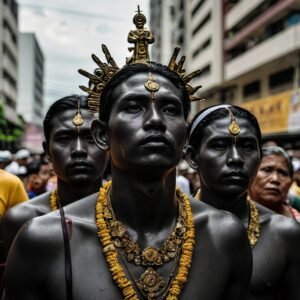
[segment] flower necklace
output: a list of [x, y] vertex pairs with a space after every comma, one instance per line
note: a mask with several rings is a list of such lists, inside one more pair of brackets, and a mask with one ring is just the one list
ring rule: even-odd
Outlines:
[[247, 233], [250, 244], [252, 248], [255, 246], [258, 240], [260, 233], [259, 213], [254, 201], [250, 199], [250, 198], [248, 195], [247, 199], [249, 206], [249, 221], [247, 229]]
[[[128, 234], [124, 226], [119, 226], [121, 222], [113, 221], [118, 223], [112, 227], [109, 221], [112, 217], [109, 205], [109, 192], [111, 185], [111, 181], [106, 183], [100, 190], [99, 196], [96, 207], [96, 223], [98, 227], [98, 235], [102, 245], [104, 254], [110, 270], [112, 274], [113, 279], [121, 290], [125, 299], [138, 300], [138, 296], [133, 286], [131, 281], [127, 279], [124, 271], [119, 261], [117, 252], [115, 246], [121, 245], [124, 240], [120, 239], [119, 235], [123, 236]], [[188, 271], [191, 265], [193, 250], [195, 242], [195, 236], [194, 221], [188, 197], [177, 189], [176, 193], [179, 203], [182, 203], [179, 214], [183, 218], [180, 222], [183, 220], [186, 227], [182, 240], [181, 251], [177, 273], [168, 291], [166, 299], [171, 300], [178, 299], [184, 284], [187, 281]], [[172, 236], [173, 232], [177, 237], [177, 231], [178, 219], [175, 229], [169, 237], [158, 250], [152, 247], [148, 247], [143, 250], [138, 251], [138, 254], [129, 255], [129, 260], [134, 256], [134, 261], [138, 256], [140, 259], [140, 264], [148, 267], [141, 277], [139, 283], [146, 286], [143, 291], [149, 298], [153, 297], [153, 288], [157, 291], [157, 286], [153, 286], [153, 281], [160, 288], [162, 284], [162, 280], [158, 278], [159, 274], [151, 267], [155, 265], [159, 265], [162, 258], [162, 263], [169, 260], [173, 255], [163, 258], [160, 253], [167, 253], [164, 249], [165, 242], [170, 241], [170, 247], [173, 240]], [[119, 243], [114, 236], [117, 233]], [[178, 243], [181, 244], [181, 239], [178, 239]], [[171, 249], [174, 249], [174, 245], [172, 245]]]
[[58, 203], [59, 199], [57, 191], [57, 189], [54, 189], [51, 194], [50, 199], [50, 205], [51, 211], [57, 210], [58, 208]]

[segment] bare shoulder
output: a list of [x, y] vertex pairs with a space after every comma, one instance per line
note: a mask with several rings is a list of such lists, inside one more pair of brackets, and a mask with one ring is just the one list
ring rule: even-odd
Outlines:
[[293, 247], [298, 247], [296, 248], [300, 250], [300, 225], [295, 219], [275, 214], [270, 219], [270, 226], [273, 234], [277, 233], [277, 236], [282, 240], [288, 245], [289, 244]]
[[11, 224], [11, 222], [21, 222], [22, 224], [26, 221], [30, 219], [47, 213], [50, 211], [50, 207], [49, 203], [50, 193], [46, 193], [27, 201], [23, 202], [9, 209], [6, 213], [3, 218], [2, 223], [6, 223]]
[[285, 240], [285, 241], [297, 239], [300, 244], [300, 225], [295, 219], [284, 216], [276, 213], [261, 205], [256, 203], [257, 207], [259, 211], [259, 216], [261, 225], [264, 226], [265, 230], [269, 230], [271, 234], [277, 238]]
[[15, 243], [13, 245], [14, 248], [20, 248], [24, 251], [29, 251], [32, 253], [36, 248], [39, 253], [41, 249], [45, 246], [49, 246], [53, 244], [57, 241], [62, 239], [62, 234], [60, 218], [59, 214], [55, 213], [51, 213], [46, 215], [34, 218], [25, 223], [21, 228], [17, 235]]
[[[236, 216], [229, 212], [217, 209], [203, 202], [191, 198], [191, 204], [194, 216], [196, 229], [199, 225], [200, 227], [204, 227], [208, 230], [210, 235], [214, 237], [214, 240], [217, 240], [224, 245], [235, 245], [239, 243], [247, 242], [247, 238], [246, 231], [242, 223]], [[233, 243], [234, 240], [236, 243]]]
[[3, 242], [3, 246], [4, 256], [6, 256], [15, 237], [18, 232], [23, 224], [24, 224], [29, 220], [38, 216], [44, 215], [50, 211], [49, 201], [50, 193], [46, 193], [33, 199], [19, 204], [15, 206], [8, 210], [2, 219], [0, 229], [1, 239]]

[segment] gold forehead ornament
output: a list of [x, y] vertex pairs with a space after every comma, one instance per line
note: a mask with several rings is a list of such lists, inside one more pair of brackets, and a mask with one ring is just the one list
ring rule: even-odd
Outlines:
[[81, 114], [80, 107], [80, 100], [78, 100], [78, 104], [77, 111], [74, 117], [73, 118], [72, 122], [79, 130], [79, 127], [83, 125], [84, 121]]
[[159, 90], [160, 86], [159, 85], [155, 80], [152, 75], [150, 71], [148, 75], [148, 79], [144, 84], [145, 88], [149, 91], [151, 92], [155, 92]]
[[228, 108], [226, 108], [229, 112], [231, 119], [231, 123], [228, 128], [229, 133], [236, 137], [240, 132], [240, 128], [236, 121], [234, 116], [230, 109]]
[[[84, 92], [88, 93], [88, 104], [91, 112], [99, 112], [100, 102], [101, 96], [104, 88], [120, 69], [115, 62], [110, 53], [106, 45], [102, 44], [102, 50], [105, 56], [107, 62], [102, 62], [96, 55], [92, 54], [92, 58], [98, 67], [93, 74], [81, 69], [78, 70], [79, 73], [89, 79], [89, 87], [79, 86]], [[133, 19], [133, 23], [136, 25], [136, 29], [130, 31], [128, 35], [128, 42], [134, 44], [134, 47], [128, 49], [133, 52], [132, 56], [126, 59], [126, 63], [124, 67], [127, 65], [141, 63], [151, 66], [149, 55], [148, 46], [154, 42], [154, 38], [151, 31], [145, 28], [146, 18], [141, 12], [138, 6], [138, 12]], [[194, 78], [198, 76], [202, 73], [202, 70], [197, 70], [185, 76], [185, 70], [183, 66], [185, 61], [185, 56], [181, 57], [177, 63], [177, 59], [180, 49], [179, 47], [176, 47], [171, 57], [168, 67], [170, 70], [178, 74], [181, 78], [191, 101], [205, 100], [200, 97], [194, 95], [201, 87], [201, 85], [193, 87], [188, 83]], [[155, 81], [149, 72], [148, 79], [145, 83], [145, 88], [153, 94], [155, 92], [159, 89], [159, 84]]]

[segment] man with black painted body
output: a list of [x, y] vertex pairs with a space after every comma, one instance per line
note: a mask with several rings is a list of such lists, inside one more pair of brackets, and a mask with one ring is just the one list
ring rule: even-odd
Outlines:
[[[99, 121], [93, 121], [92, 128], [94, 138], [101, 151], [110, 151], [112, 176], [112, 182], [105, 185], [97, 201], [90, 196], [64, 208], [66, 217], [72, 220], [72, 235], [69, 242], [72, 268], [72, 292], [67, 294], [70, 276], [65, 274], [64, 245], [59, 214], [55, 212], [35, 219], [22, 228], [10, 253], [7, 272], [8, 282], [6, 288], [7, 299], [16, 299], [22, 295], [22, 299], [134, 299], [204, 299], [209, 300], [228, 299], [246, 299], [252, 264], [251, 253], [244, 227], [233, 215], [213, 209], [204, 203], [188, 198], [175, 188], [176, 166], [181, 158], [186, 136], [186, 122], [190, 107], [190, 94], [185, 81], [173, 66], [166, 67], [153, 62], [131, 63], [118, 71], [105, 46], [103, 48], [110, 64], [103, 64], [95, 58], [101, 70], [105, 69], [113, 73], [103, 90], [97, 89], [106, 77], [98, 70], [95, 75], [84, 73], [92, 82], [88, 90], [92, 106], [98, 96], [101, 100]], [[27, 272], [30, 266], [35, 266], [35, 272]]]
[[[45, 117], [43, 126], [45, 139], [43, 146], [49, 161], [57, 175], [57, 189], [53, 192], [45, 193], [8, 210], [1, 223], [1, 235], [3, 242], [3, 249], [5, 259], [15, 236], [22, 225], [32, 218], [46, 214], [58, 208], [58, 198], [61, 206], [67, 205], [90, 194], [94, 194], [95, 199], [102, 184], [102, 175], [106, 167], [108, 156], [107, 152], [99, 150], [95, 143], [91, 134], [90, 126], [95, 117], [88, 110], [88, 105], [87, 98], [83, 96], [73, 95], [58, 100], [51, 105]], [[73, 119], [78, 113], [79, 108], [83, 123], [78, 129], [73, 123]]]
[[252, 247], [253, 257], [253, 271], [250, 289], [252, 300], [274, 300], [280, 299], [291, 300], [300, 299], [299, 281], [300, 275], [300, 260], [299, 256], [300, 246], [300, 226], [292, 220], [277, 214], [247, 198], [247, 191], [254, 179], [261, 160], [261, 135], [259, 126], [256, 119], [252, 114], [240, 107], [228, 105], [217, 105], [204, 110], [195, 116], [190, 126], [189, 143], [187, 150], [187, 160], [193, 168], [198, 170], [201, 183], [200, 200], [218, 209], [228, 211], [234, 214], [241, 220], [248, 232], [248, 237]]

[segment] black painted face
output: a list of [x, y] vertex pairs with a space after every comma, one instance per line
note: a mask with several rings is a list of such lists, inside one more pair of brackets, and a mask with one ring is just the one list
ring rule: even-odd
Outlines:
[[99, 149], [96, 145], [91, 134], [90, 126], [94, 116], [86, 110], [82, 110], [81, 113], [84, 120], [84, 123], [79, 130], [73, 125], [72, 120], [77, 110], [69, 109], [57, 114], [52, 120], [52, 129], [50, 134], [49, 143], [46, 148], [54, 169], [59, 179], [71, 184], [89, 184], [100, 178], [106, 167], [107, 159], [107, 153]]
[[215, 120], [202, 130], [201, 144], [196, 151], [198, 169], [202, 187], [212, 191], [218, 194], [229, 195], [241, 195], [245, 193], [256, 174], [260, 161], [259, 143], [257, 138], [255, 129], [248, 120], [236, 117], [236, 121], [240, 128], [240, 133], [236, 138], [236, 142], [227, 129], [231, 121], [229, 116], [224, 118]]
[[158, 74], [152, 74], [155, 80], [159, 83], [160, 87], [155, 94], [155, 100], [151, 99], [151, 95], [144, 85], [148, 78], [148, 73], [139, 73], [130, 77], [117, 86], [113, 92], [112, 97], [114, 101], [111, 111], [108, 123], [108, 137], [112, 164], [118, 168], [137, 171], [138, 170], [146, 172], [146, 167], [151, 172], [166, 170], [175, 167], [181, 157], [185, 139], [186, 131], [186, 122], [184, 116], [181, 91], [176, 88], [171, 81]]

